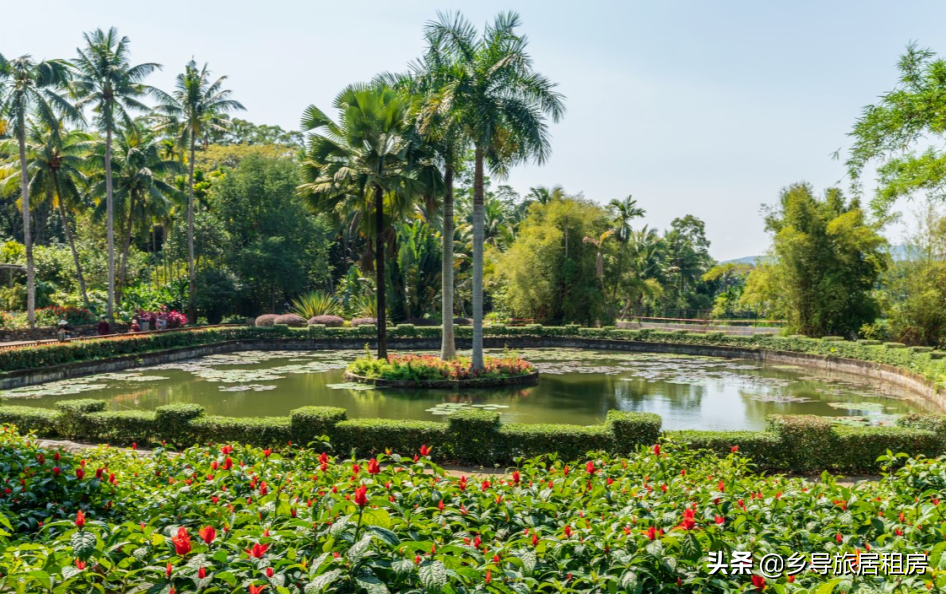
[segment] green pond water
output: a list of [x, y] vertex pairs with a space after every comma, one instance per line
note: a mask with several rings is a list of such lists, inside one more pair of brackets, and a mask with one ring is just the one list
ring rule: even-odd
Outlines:
[[592, 424], [602, 422], [609, 410], [652, 412], [661, 415], [666, 429], [763, 429], [768, 414], [810, 414], [833, 417], [845, 424], [891, 424], [901, 413], [936, 410], [935, 406], [896, 387], [845, 374], [836, 374], [799, 367], [768, 365], [752, 361], [659, 354], [622, 353], [565, 349], [520, 350], [519, 355], [533, 362], [541, 372], [538, 386], [464, 391], [376, 389], [344, 381], [344, 366], [361, 351], [256, 351], [210, 356], [123, 372], [103, 374], [6, 391], [2, 395], [7, 403], [52, 408], [57, 401], [79, 398], [106, 399], [111, 410], [150, 410], [164, 404], [183, 402], [202, 404], [209, 414], [251, 417], [282, 416], [301, 406], [337, 406], [347, 409], [349, 418], [373, 418], [442, 420], [455, 409], [472, 405], [500, 412], [505, 422]]

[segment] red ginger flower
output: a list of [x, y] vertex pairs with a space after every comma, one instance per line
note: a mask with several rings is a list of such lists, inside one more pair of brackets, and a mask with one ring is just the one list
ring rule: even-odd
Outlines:
[[596, 471], [596, 469], [593, 461], [588, 461], [586, 464], [586, 472], [590, 475], [594, 475]]
[[655, 444], [653, 447], [653, 452], [655, 455], [659, 455], [661, 450], [660, 446], [659, 444]]
[[86, 568], [86, 562], [80, 559], [76, 559], [75, 562], [76, 569], [83, 570]]
[[751, 580], [754, 587], [760, 592], [764, 590], [766, 586], [766, 582], [765, 578], [760, 575], [752, 575]]
[[186, 528], [180, 527], [178, 530], [177, 535], [171, 539], [175, 547], [175, 550], [178, 555], [183, 556], [187, 555], [191, 550], [191, 540]]
[[270, 545], [266, 544], [263, 544], [257, 543], [250, 549], [245, 549], [245, 552], [251, 557], [259, 559], [263, 558]]
[[77, 528], [82, 528], [85, 524], [86, 520], [85, 519], [85, 514], [79, 509], [76, 516], [75, 524]]
[[367, 468], [368, 474], [375, 475], [380, 473], [380, 469], [377, 459], [373, 458], [369, 460]]
[[432, 449], [425, 444], [421, 446], [419, 451], [421, 456], [428, 456], [430, 453]]
[[216, 532], [213, 527], [208, 525], [200, 529], [198, 533], [199, 537], [204, 540], [207, 545], [211, 544], [216, 538]]
[[695, 518], [695, 511], [691, 508], [689, 508], [684, 511], [682, 523], [681, 521], [680, 527], [686, 530], [691, 530], [695, 527], [696, 523]]
[[367, 503], [367, 499], [366, 495], [367, 487], [364, 485], [358, 487], [355, 491], [354, 502], [361, 507], [365, 507]]
[[206, 569], [205, 567], [200, 567], [198, 571], [198, 578], [201, 579], [205, 579], [207, 574]]
[[248, 586], [249, 594], [260, 594], [267, 586], [264, 584], [259, 586], [251, 585]]

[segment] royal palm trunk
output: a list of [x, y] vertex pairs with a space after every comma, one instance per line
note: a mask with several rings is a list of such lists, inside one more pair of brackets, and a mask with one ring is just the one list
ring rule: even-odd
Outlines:
[[453, 206], [453, 177], [454, 173], [452, 164], [448, 164], [445, 169], [444, 181], [445, 185], [445, 192], [443, 206], [442, 268], [442, 336], [441, 359], [446, 360], [452, 359], [456, 356], [453, 319], [454, 275], [454, 235]]
[[384, 252], [383, 241], [384, 221], [383, 202], [384, 194], [381, 186], [375, 184], [375, 208], [376, 218], [375, 251], [376, 284], [377, 298], [377, 319], [378, 333], [377, 358], [387, 360], [386, 339], [386, 310], [384, 264]]
[[31, 329], [35, 327], [35, 273], [34, 268], [30, 219], [29, 184], [25, 143], [25, 119], [21, 112], [18, 123], [18, 142], [21, 176], [22, 210], [24, 229], [24, 238], [27, 272], [27, 308], [28, 322]]
[[473, 324], [472, 353], [472, 370], [484, 370], [483, 337], [483, 263], [484, 241], [484, 199], [483, 176], [484, 156], [482, 148], [476, 147], [475, 154], [474, 191], [473, 206], [473, 249], [472, 310]]
[[195, 284], [194, 232], [194, 174], [195, 140], [193, 132], [190, 139], [189, 184], [188, 210], [187, 214], [188, 218], [188, 259], [189, 281], [188, 310], [188, 317], [191, 324], [196, 323], [196, 312], [194, 296]]
[[112, 131], [110, 126], [106, 126], [105, 164], [106, 186], [107, 236], [108, 266], [108, 288], [107, 315], [110, 321], [114, 321], [115, 277], [114, 233], [113, 226], [114, 220], [112, 186], [111, 151]]

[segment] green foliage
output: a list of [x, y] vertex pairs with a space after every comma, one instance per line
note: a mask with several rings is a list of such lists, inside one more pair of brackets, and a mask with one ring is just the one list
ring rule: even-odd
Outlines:
[[173, 442], [181, 430], [191, 421], [204, 415], [204, 409], [201, 405], [186, 403], [177, 403], [157, 407], [154, 412], [155, 416], [155, 430], [157, 434], [162, 435]]
[[614, 446], [618, 452], [629, 452], [635, 450], [638, 446], [656, 443], [659, 437], [662, 421], [658, 414], [646, 413], [639, 413], [609, 410], [607, 416], [607, 423], [615, 441]]
[[346, 419], [346, 412], [344, 408], [326, 407], [303, 407], [290, 412], [290, 421], [293, 438], [295, 442], [304, 445], [316, 438], [334, 433], [335, 426]]
[[387, 450], [399, 452], [416, 452], [422, 445], [435, 446], [437, 456], [449, 456], [449, 451], [439, 451], [445, 442], [446, 426], [440, 422], [384, 419], [352, 419], [337, 423], [333, 432], [329, 434], [333, 447], [342, 454], [353, 452], [363, 456], [382, 454]]
[[767, 262], [753, 270], [749, 276], [742, 300], [747, 305], [770, 311], [788, 322], [787, 331], [813, 336], [831, 334], [852, 335], [866, 323], [873, 322], [879, 312], [878, 304], [871, 293], [879, 276], [887, 267], [886, 241], [879, 233], [880, 225], [868, 222], [857, 200], [847, 201], [838, 189], [828, 189], [823, 199], [816, 198], [810, 185], [799, 183], [782, 190], [778, 204], [770, 209], [766, 218], [766, 229], [773, 234], [773, 244]]
[[[357, 359], [348, 366], [347, 372], [370, 379], [414, 381], [445, 381], [512, 378], [530, 374], [535, 371], [531, 363], [514, 356], [494, 357], [485, 357], [483, 370], [471, 370], [470, 358], [460, 357], [445, 361], [434, 355], [422, 355], [407, 354], [403, 355], [392, 355], [385, 359], [378, 359], [368, 356]], [[410, 330], [401, 329], [398, 335], [414, 335], [414, 328]]]
[[461, 409], [450, 414], [447, 419], [447, 429], [452, 449], [458, 455], [471, 462], [485, 464], [492, 462], [497, 458], [497, 452], [501, 451], [496, 438], [500, 427], [500, 417], [497, 412], [473, 409]]
[[296, 314], [308, 320], [309, 319], [318, 316], [335, 314], [339, 310], [341, 305], [337, 298], [330, 294], [318, 291], [313, 291], [293, 300], [292, 305]]

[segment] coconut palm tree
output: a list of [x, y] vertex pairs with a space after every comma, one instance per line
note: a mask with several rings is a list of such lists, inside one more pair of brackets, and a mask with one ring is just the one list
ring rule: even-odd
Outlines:
[[38, 124], [50, 127], [58, 126], [60, 115], [78, 123], [82, 118], [78, 110], [57, 92], [68, 83], [71, 75], [68, 63], [60, 60], [49, 60], [37, 62], [27, 55], [8, 61], [0, 54], [0, 113], [12, 122], [13, 132], [17, 142], [20, 168], [21, 198], [27, 271], [27, 315], [30, 328], [35, 327], [35, 279], [30, 222], [30, 201], [27, 150], [28, 118], [32, 117]]
[[439, 94], [444, 111], [449, 111], [474, 148], [473, 242], [473, 346], [472, 369], [483, 370], [483, 263], [484, 241], [484, 166], [488, 164], [493, 174], [503, 177], [512, 165], [530, 159], [543, 164], [550, 152], [547, 116], [556, 122], [564, 113], [564, 97], [555, 90], [555, 84], [533, 70], [531, 58], [526, 51], [527, 39], [514, 31], [521, 23], [517, 14], [511, 12], [498, 15], [492, 24], [486, 27], [482, 36], [462, 16], [441, 14], [438, 20], [427, 25], [429, 38], [450, 61], [449, 72], [445, 74]]
[[130, 64], [129, 50], [130, 40], [126, 37], [120, 37], [116, 28], [110, 28], [106, 33], [101, 28], [83, 35], [87, 46], [77, 49], [78, 57], [73, 63], [77, 71], [73, 86], [74, 94], [79, 98], [78, 107], [91, 106], [95, 115], [94, 121], [105, 136], [105, 151], [104, 160], [108, 262], [108, 287], [107, 316], [112, 319], [115, 303], [115, 268], [112, 160], [111, 155], [113, 135], [120, 122], [132, 126], [131, 112], [148, 110], [140, 100], [150, 95], [164, 100], [164, 94], [142, 82], [149, 74], [162, 67], [157, 63]]
[[[135, 219], [150, 220], [153, 213], [167, 211], [167, 205], [179, 195], [177, 189], [166, 180], [182, 172], [180, 161], [163, 157], [161, 141], [148, 129], [134, 121], [131, 126], [118, 128], [111, 147], [100, 145], [90, 158], [90, 163], [100, 171], [112, 170], [113, 209], [121, 214], [125, 227], [121, 232], [122, 247], [118, 281], [119, 292], [124, 289], [127, 272], [128, 257]], [[93, 195], [101, 196], [105, 190], [106, 179], [100, 179], [92, 189]], [[101, 217], [103, 204], [99, 202], [97, 213]], [[111, 163], [106, 167], [106, 152], [111, 158]]]
[[194, 218], [194, 164], [196, 143], [210, 134], [226, 130], [231, 124], [226, 114], [245, 109], [241, 103], [231, 98], [233, 92], [222, 87], [228, 77], [222, 76], [213, 82], [206, 62], [200, 70], [192, 59], [185, 67], [185, 71], [177, 76], [174, 90], [166, 101], [157, 107], [167, 118], [167, 124], [176, 132], [178, 145], [189, 150], [188, 174], [187, 232], [189, 285], [188, 314], [190, 319], [196, 319], [195, 301]]
[[424, 185], [418, 181], [411, 159], [413, 136], [409, 119], [412, 109], [411, 100], [407, 95], [383, 84], [351, 85], [336, 98], [333, 106], [340, 111], [338, 123], [334, 121], [313, 104], [304, 111], [301, 128], [308, 132], [306, 157], [302, 165], [303, 184], [298, 189], [311, 208], [318, 211], [334, 213], [337, 218], [346, 219], [350, 213], [359, 212], [362, 220], [373, 225], [377, 302], [378, 358], [386, 359], [386, 314], [384, 256], [386, 238], [385, 209], [396, 216], [410, 209], [413, 198], [425, 192]]
[[[86, 157], [92, 144], [90, 135], [80, 130], [65, 130], [58, 121], [56, 127], [50, 127], [39, 124], [30, 127], [27, 143], [29, 185], [30, 195], [40, 197], [58, 211], [61, 223], [72, 253], [81, 295], [86, 308], [91, 310], [82, 268], [68, 216], [67, 211], [77, 211], [85, 207], [83, 190], [88, 181], [84, 172]], [[4, 180], [4, 184], [14, 182], [20, 171]], [[0, 142], [0, 151], [10, 140]]]
[[635, 219], [643, 217], [646, 211], [638, 206], [637, 201], [630, 194], [622, 200], [612, 198], [607, 207], [613, 212], [616, 237], [620, 244], [617, 266], [618, 273], [613, 286], [610, 302], [614, 303], [619, 283], [617, 279], [624, 273], [629, 242], [633, 232], [631, 222]]

